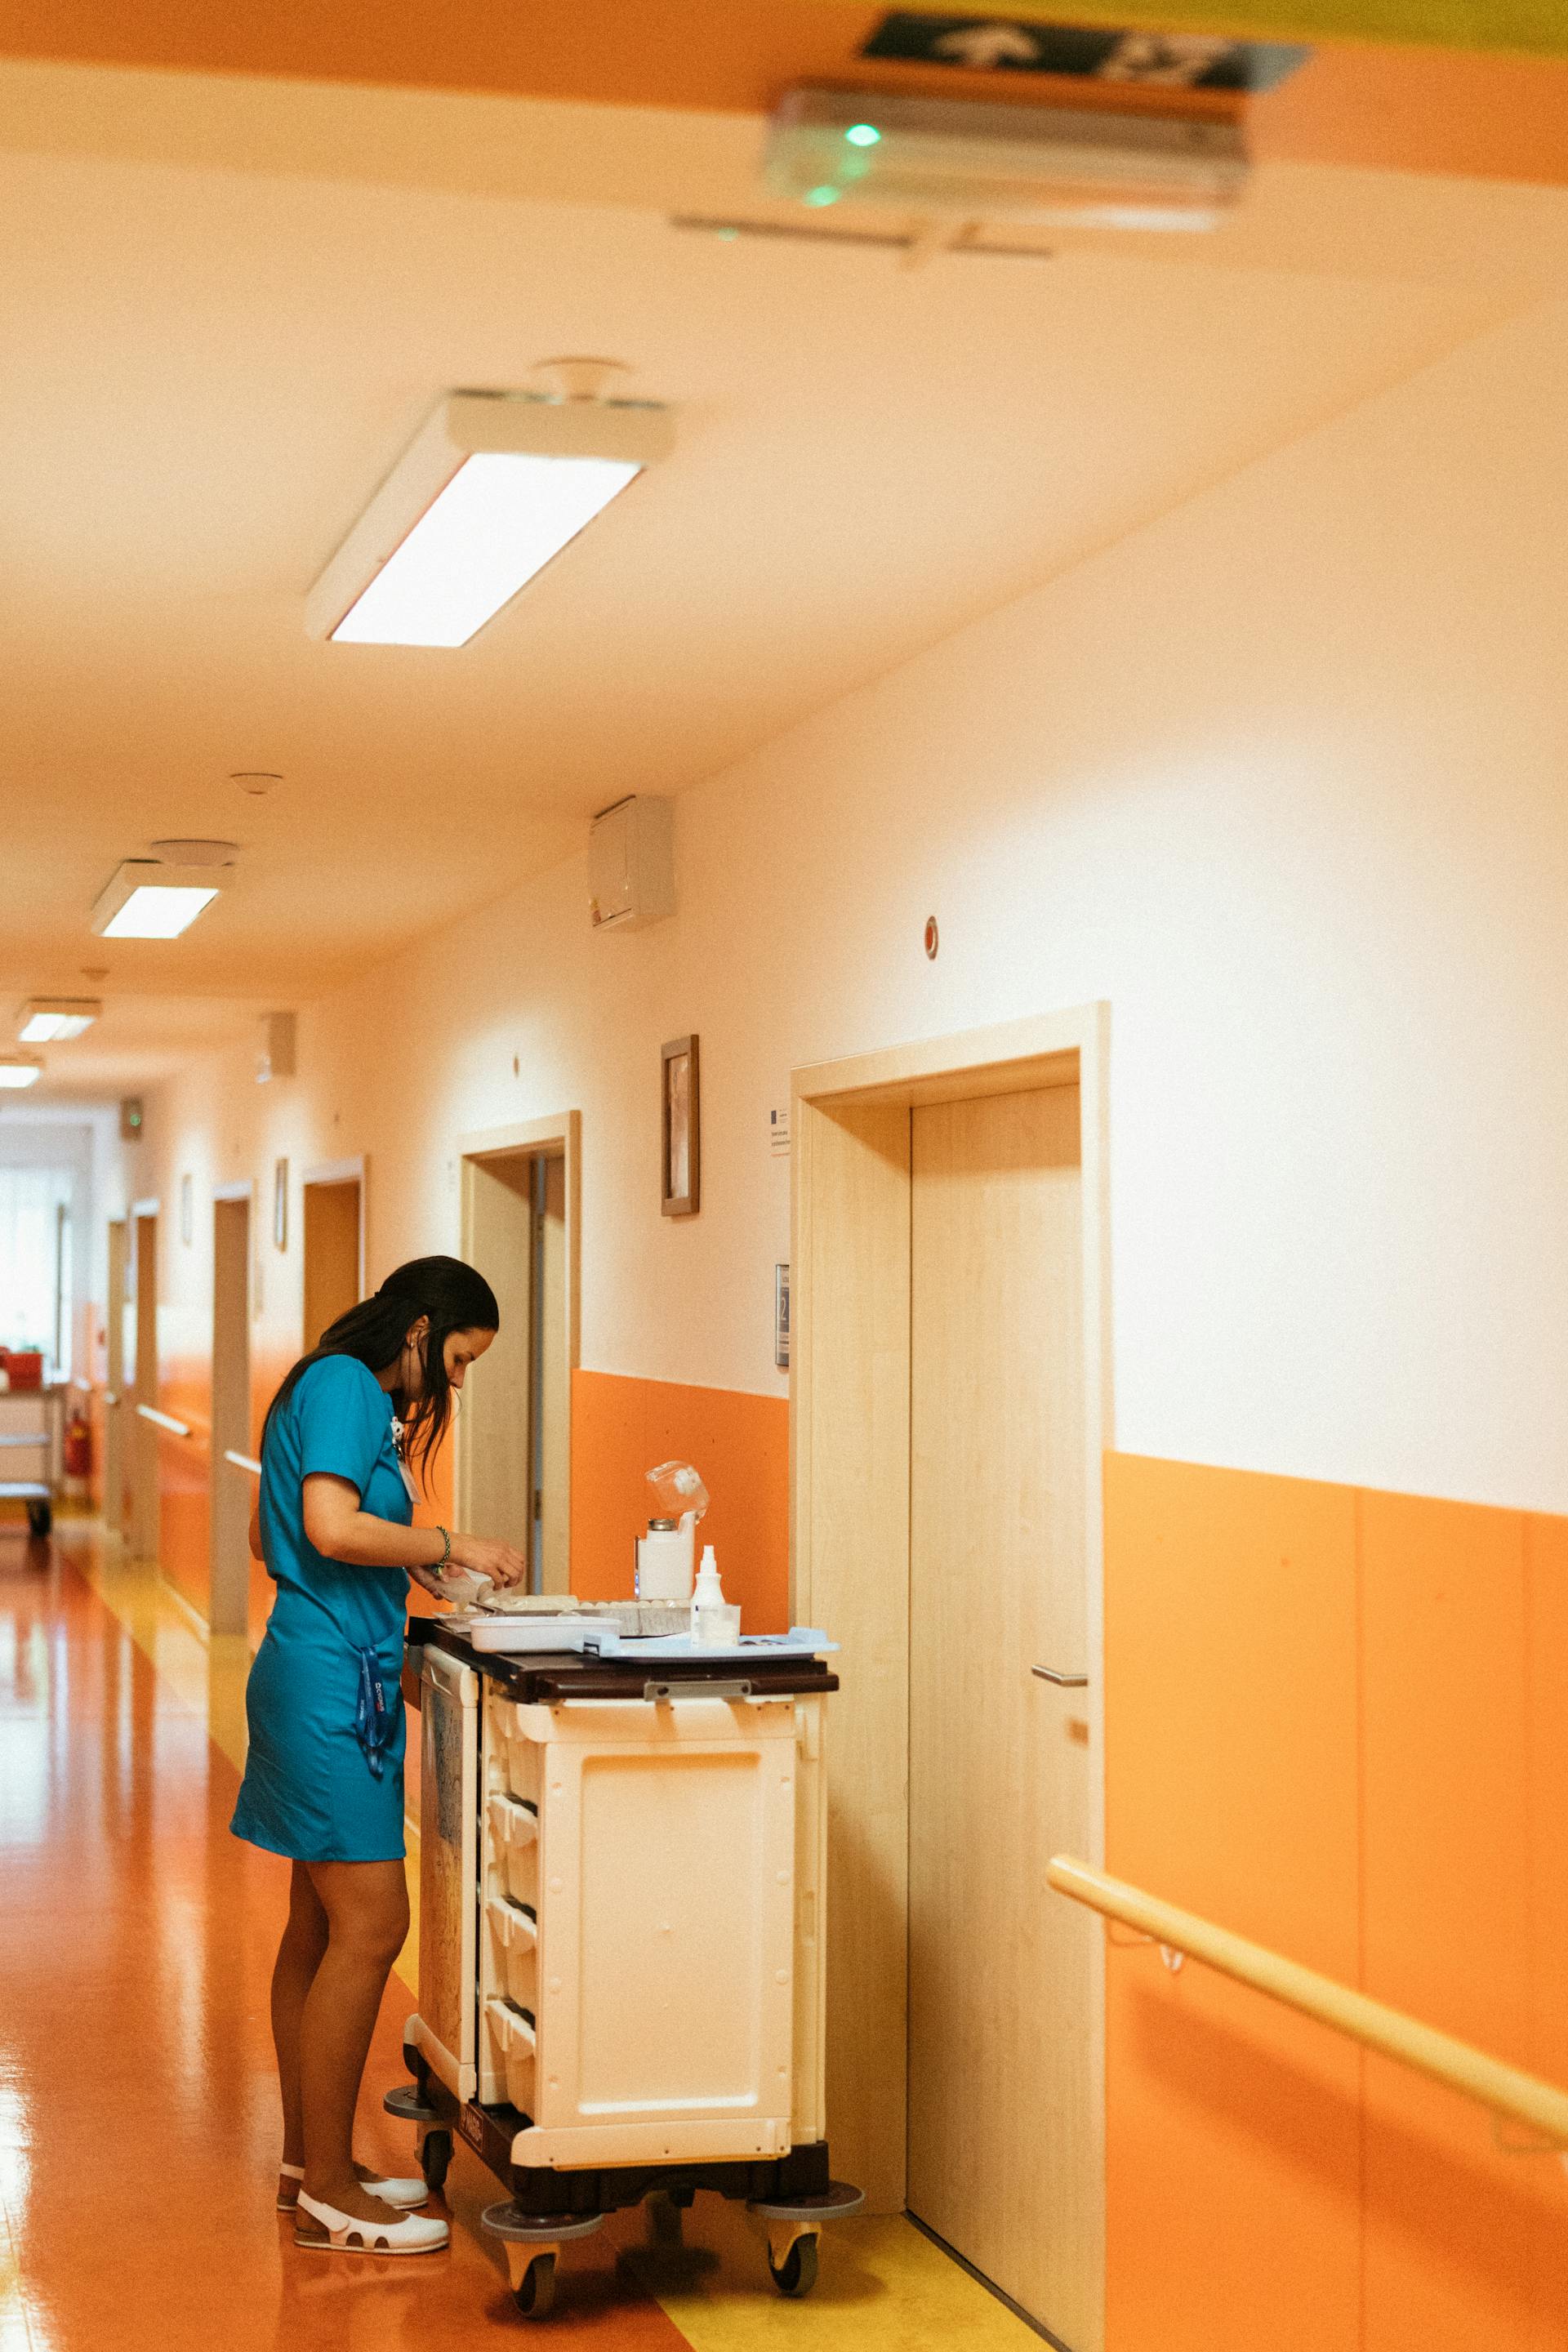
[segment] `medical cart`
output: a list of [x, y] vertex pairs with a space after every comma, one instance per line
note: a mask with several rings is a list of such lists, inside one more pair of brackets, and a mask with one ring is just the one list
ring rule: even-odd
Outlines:
[[55, 1496], [60, 1484], [65, 1391], [59, 1384], [0, 1390], [0, 1500], [16, 1500], [25, 1504], [30, 1534], [46, 1538], [51, 1531]]
[[404, 1685], [421, 1719], [419, 2010], [405, 2030], [411, 2084], [387, 2095], [388, 2110], [416, 2124], [424, 2179], [438, 2192], [459, 2134], [510, 2190], [482, 2219], [504, 2245], [517, 2307], [536, 2320], [551, 2309], [561, 2248], [646, 2198], [667, 2237], [700, 2189], [745, 2201], [766, 2241], [770, 2273], [783, 2294], [801, 2295], [815, 2283], [820, 2227], [860, 2207], [861, 2192], [831, 2180], [824, 2115], [824, 1714], [837, 1682], [820, 1633], [742, 1639], [722, 1650], [620, 1635], [607, 1619], [486, 1621], [414, 1619]]

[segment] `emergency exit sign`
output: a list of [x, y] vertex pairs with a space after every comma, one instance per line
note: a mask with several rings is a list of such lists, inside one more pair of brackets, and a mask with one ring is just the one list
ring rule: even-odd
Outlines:
[[1219, 36], [1050, 24], [1004, 16], [949, 15], [896, 12], [885, 16], [859, 53], [864, 57], [976, 71], [1034, 74], [1145, 87], [1252, 93], [1272, 89], [1306, 60], [1311, 52], [1296, 45], [1244, 41]]

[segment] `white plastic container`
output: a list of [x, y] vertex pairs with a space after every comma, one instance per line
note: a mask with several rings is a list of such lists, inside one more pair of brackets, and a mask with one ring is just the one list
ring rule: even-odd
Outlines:
[[692, 1605], [691, 1635], [694, 1647], [729, 1647], [738, 1639], [741, 1622], [740, 1606], [725, 1602], [713, 1546], [704, 1547], [701, 1568], [697, 1580]]
[[518, 2008], [535, 2015], [538, 2004], [538, 1932], [536, 1921], [510, 1901], [492, 1895], [485, 1904], [488, 1930], [492, 1939], [492, 1958], [495, 1978], [504, 1988], [507, 1999]]
[[638, 1601], [684, 1605], [692, 1600], [696, 1519], [688, 1515], [679, 1525], [668, 1528], [651, 1522], [647, 1535], [637, 1540], [636, 1589]]
[[487, 1803], [490, 1861], [500, 1885], [512, 1903], [538, 1910], [538, 1815], [531, 1806], [504, 1795], [491, 1794]]

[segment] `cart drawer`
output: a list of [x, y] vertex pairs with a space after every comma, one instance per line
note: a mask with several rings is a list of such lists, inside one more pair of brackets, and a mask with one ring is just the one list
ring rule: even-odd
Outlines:
[[536, 1805], [540, 1790], [540, 1749], [537, 1737], [531, 1737], [523, 1730], [523, 1720], [530, 1711], [515, 1701], [493, 1698], [489, 1701], [489, 1738], [488, 1745], [490, 1755], [501, 1763], [506, 1790], [517, 1800]]
[[490, 1896], [486, 1905], [488, 1929], [492, 1940], [493, 1980], [503, 1986], [508, 1999], [517, 2007], [536, 2016], [538, 2004], [538, 1932], [534, 1917], [504, 1898]]
[[506, 1796], [491, 1794], [487, 1802], [487, 1857], [492, 1874], [487, 1881], [487, 1894], [503, 1893], [513, 1903], [538, 1911], [538, 1815], [532, 1807]]
[[504, 2000], [493, 1999], [486, 2003], [486, 2026], [497, 2071], [504, 2084], [508, 2101], [521, 2113], [531, 2117], [535, 2107], [536, 2038], [533, 2024]]

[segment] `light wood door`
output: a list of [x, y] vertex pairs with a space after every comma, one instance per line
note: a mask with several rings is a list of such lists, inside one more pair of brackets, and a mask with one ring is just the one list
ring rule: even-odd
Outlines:
[[256, 1490], [253, 1478], [226, 1459], [229, 1451], [248, 1454], [251, 1448], [250, 1355], [250, 1202], [246, 1198], [220, 1200], [214, 1203], [214, 1270], [211, 1570], [211, 1625], [216, 1633], [237, 1633], [247, 1631], [250, 1575], [248, 1524]]
[[357, 1178], [349, 1180], [305, 1183], [303, 1190], [303, 1333], [306, 1350], [313, 1349], [331, 1324], [360, 1300], [362, 1255], [362, 1189]]
[[464, 1160], [463, 1255], [490, 1284], [501, 1316], [499, 1334], [464, 1383], [459, 1427], [459, 1514], [465, 1530], [503, 1538], [527, 1554], [531, 1545], [533, 1480], [531, 1430], [531, 1388], [533, 1321], [533, 1161], [529, 1154]]
[[568, 1280], [565, 1164], [563, 1156], [551, 1155], [541, 1160], [537, 1182], [536, 1268], [537, 1292], [533, 1359], [534, 1444], [537, 1451], [540, 1590], [548, 1593], [566, 1593], [570, 1588], [569, 1527], [569, 1369], [566, 1359], [566, 1285]]
[[117, 1533], [124, 1528], [126, 1514], [125, 1418], [126, 1349], [127, 1227], [123, 1218], [109, 1221], [107, 1303], [105, 1324], [106, 1377], [102, 1487], [104, 1522], [109, 1529]]
[[157, 1262], [157, 1217], [144, 1214], [134, 1219], [135, 1286], [132, 1416], [129, 1423], [130, 1495], [129, 1534], [132, 1557], [151, 1560], [158, 1557], [161, 1531], [159, 1441], [156, 1427], [134, 1410], [141, 1405], [158, 1407]]
[[1100, 2335], [1099, 2256], [1102, 2167], [1092, 2086], [1100, 2055], [1093, 1922], [1047, 1892], [1044, 1869], [1052, 1852], [1089, 1850], [1091, 1758], [1083, 1695], [1036, 1678], [1037, 1664], [1079, 1673], [1088, 1665], [1079, 1089], [1068, 1087], [915, 1108], [911, 1140], [911, 1306], [909, 2205], [914, 2214], [1073, 2352], [1094, 2352]]

